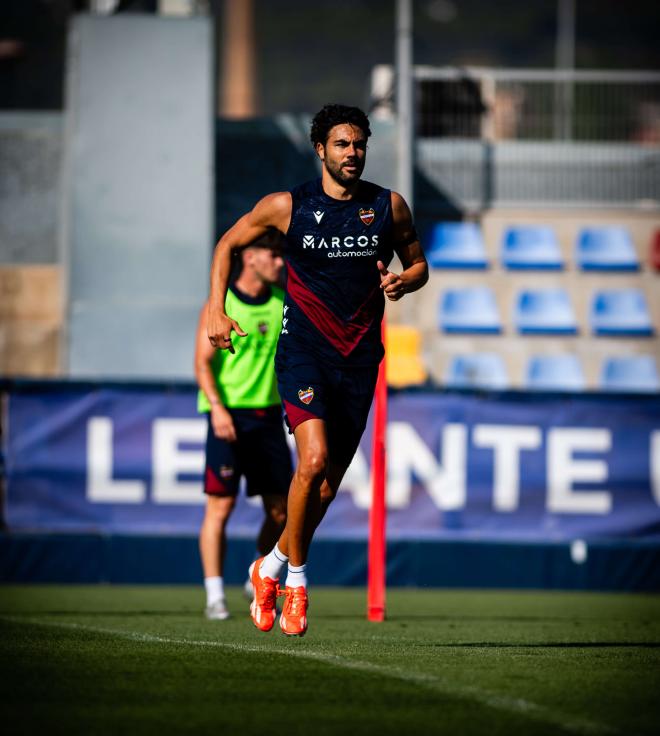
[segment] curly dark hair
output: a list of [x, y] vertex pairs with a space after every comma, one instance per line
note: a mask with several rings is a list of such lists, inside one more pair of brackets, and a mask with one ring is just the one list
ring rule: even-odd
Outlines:
[[362, 110], [356, 107], [339, 104], [327, 104], [314, 116], [311, 126], [310, 137], [313, 147], [318, 143], [325, 145], [330, 131], [334, 126], [345, 123], [356, 126], [362, 130], [367, 138], [371, 135], [368, 117]]

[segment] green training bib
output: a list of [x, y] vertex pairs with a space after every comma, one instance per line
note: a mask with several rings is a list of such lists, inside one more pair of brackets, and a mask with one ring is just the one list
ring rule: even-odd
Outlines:
[[[244, 338], [232, 333], [232, 341], [235, 351], [234, 355], [226, 350], [216, 350], [211, 365], [222, 404], [229, 408], [266, 408], [280, 403], [274, 368], [274, 358], [282, 322], [283, 290], [272, 285], [270, 296], [264, 303], [246, 303], [230, 286], [226, 299], [226, 312], [249, 334]], [[210, 411], [210, 404], [204, 392], [198, 391], [198, 409], [200, 413]]]

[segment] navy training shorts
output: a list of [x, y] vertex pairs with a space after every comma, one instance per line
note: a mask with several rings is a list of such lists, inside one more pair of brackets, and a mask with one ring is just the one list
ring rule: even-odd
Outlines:
[[264, 409], [230, 409], [237, 435], [237, 442], [228, 442], [215, 436], [209, 414], [206, 448], [206, 462], [204, 482], [204, 493], [215, 496], [233, 497], [238, 494], [240, 478], [245, 475], [247, 496], [264, 495], [287, 495], [293, 472], [291, 454], [286, 439], [280, 406]]
[[356, 451], [365, 428], [374, 394], [378, 371], [378, 366], [344, 368], [325, 364], [309, 353], [288, 349], [277, 354], [276, 371], [279, 391], [285, 412], [285, 418], [290, 432], [307, 419], [318, 418], [326, 421], [329, 459], [333, 464], [348, 467]]

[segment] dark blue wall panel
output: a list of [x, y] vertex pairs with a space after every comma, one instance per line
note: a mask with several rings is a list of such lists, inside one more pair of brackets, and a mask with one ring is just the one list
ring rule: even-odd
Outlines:
[[[581, 565], [572, 561], [569, 544], [529, 544], [395, 541], [387, 545], [387, 586], [637, 591], [660, 591], [660, 545], [646, 542], [601, 543], [589, 545], [587, 559]], [[0, 536], [0, 580], [4, 582], [60, 583], [201, 583], [202, 577], [196, 536], [154, 536], [5, 534]], [[333, 541], [324, 539], [313, 542], [308, 563], [310, 584], [315, 585], [365, 586], [367, 571], [367, 544], [361, 541]], [[245, 539], [231, 539], [224, 572], [227, 584], [242, 584], [254, 554], [253, 541]]]

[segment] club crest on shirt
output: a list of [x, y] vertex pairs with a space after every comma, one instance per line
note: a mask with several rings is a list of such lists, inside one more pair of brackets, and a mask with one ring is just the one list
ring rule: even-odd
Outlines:
[[268, 323], [264, 321], [260, 321], [257, 326], [258, 328], [259, 333], [263, 335], [268, 331]]
[[365, 209], [361, 208], [358, 213], [361, 220], [365, 225], [371, 225], [375, 217], [375, 212], [373, 208]]
[[300, 389], [298, 392], [298, 396], [301, 402], [307, 405], [313, 400], [314, 396], [314, 390], [311, 386], [306, 389]]

